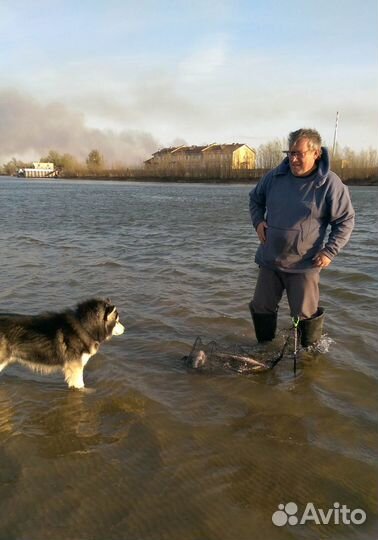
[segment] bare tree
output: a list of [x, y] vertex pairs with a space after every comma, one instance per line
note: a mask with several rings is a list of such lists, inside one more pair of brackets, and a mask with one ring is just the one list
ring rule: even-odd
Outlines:
[[92, 171], [99, 171], [104, 165], [104, 159], [103, 157], [97, 149], [93, 149], [88, 155], [86, 162], [89, 170]]
[[284, 157], [282, 153], [284, 149], [284, 142], [278, 139], [277, 139], [259, 146], [257, 152], [257, 168], [270, 169], [278, 166]]

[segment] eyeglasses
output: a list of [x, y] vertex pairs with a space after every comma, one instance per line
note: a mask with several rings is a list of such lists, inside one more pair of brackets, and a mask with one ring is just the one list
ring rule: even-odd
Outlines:
[[304, 158], [307, 153], [312, 151], [314, 150], [308, 150], [303, 152], [295, 151], [283, 151], [284, 155], [285, 153], [288, 158], [295, 158], [293, 157], [300, 158]]

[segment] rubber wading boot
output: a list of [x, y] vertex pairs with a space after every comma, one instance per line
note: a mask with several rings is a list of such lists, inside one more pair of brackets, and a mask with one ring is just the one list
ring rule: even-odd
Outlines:
[[256, 336], [258, 342], [264, 342], [273, 340], [275, 336], [277, 324], [277, 313], [257, 313], [253, 312], [251, 306], [250, 307], [251, 314]]
[[324, 309], [320, 307], [318, 309], [317, 315], [309, 319], [303, 319], [299, 321], [299, 328], [301, 343], [302, 347], [307, 347], [312, 345], [319, 341], [321, 337], [323, 328], [324, 314]]

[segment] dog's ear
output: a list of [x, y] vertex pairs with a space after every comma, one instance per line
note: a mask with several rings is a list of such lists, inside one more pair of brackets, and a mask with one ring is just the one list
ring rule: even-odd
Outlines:
[[112, 315], [115, 315], [116, 311], [116, 307], [113, 305], [108, 305], [110, 306], [106, 306], [105, 313], [105, 319], [106, 321], [110, 319]]

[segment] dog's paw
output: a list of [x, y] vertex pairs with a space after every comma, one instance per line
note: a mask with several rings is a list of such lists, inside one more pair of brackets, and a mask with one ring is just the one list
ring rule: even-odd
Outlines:
[[83, 387], [79, 390], [83, 393], [88, 394], [92, 394], [96, 393], [96, 389], [94, 388]]
[[70, 385], [69, 388], [69, 390], [74, 391], [80, 391], [80, 392], [88, 394], [96, 392], [97, 391], [93, 388], [88, 388], [83, 385], [84, 386], [79, 385], [81, 386]]

